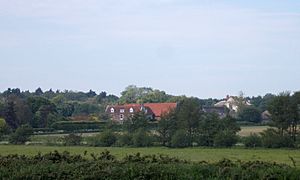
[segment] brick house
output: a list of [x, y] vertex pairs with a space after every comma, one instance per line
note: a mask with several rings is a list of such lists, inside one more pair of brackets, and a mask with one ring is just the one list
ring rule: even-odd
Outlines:
[[122, 124], [125, 120], [127, 120], [131, 117], [136, 113], [140, 112], [144, 112], [149, 119], [151, 119], [160, 120], [161, 116], [166, 113], [168, 113], [173, 109], [177, 108], [177, 103], [146, 103], [144, 104], [131, 104], [117, 105], [113, 105], [107, 106], [105, 111], [109, 116], [112, 121], [118, 122]]

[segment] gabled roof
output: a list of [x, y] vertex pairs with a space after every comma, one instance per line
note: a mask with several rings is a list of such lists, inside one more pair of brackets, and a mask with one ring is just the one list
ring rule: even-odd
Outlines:
[[177, 107], [177, 103], [145, 103], [144, 105], [145, 107], [149, 107], [155, 115], [157, 117], [161, 117], [163, 114], [168, 113], [172, 110], [176, 108]]

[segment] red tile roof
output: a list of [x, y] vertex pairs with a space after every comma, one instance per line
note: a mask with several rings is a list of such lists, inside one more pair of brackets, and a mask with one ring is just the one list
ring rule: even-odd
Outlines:
[[145, 103], [144, 105], [145, 107], [149, 107], [155, 115], [156, 117], [160, 117], [165, 113], [169, 113], [171, 110], [176, 108], [177, 104], [178, 103]]
[[108, 113], [110, 108], [114, 108], [115, 112], [113, 113], [119, 113], [121, 108], [125, 110], [125, 114], [129, 113], [129, 109], [132, 108], [134, 109], [134, 112], [137, 112], [141, 111], [141, 107], [143, 106], [148, 110], [147, 113], [148, 114], [154, 113], [155, 117], [160, 117], [165, 113], [169, 113], [171, 110], [176, 108], [177, 104], [178, 103], [147, 103], [143, 104], [129, 104], [119, 105], [107, 106], [106, 111]]

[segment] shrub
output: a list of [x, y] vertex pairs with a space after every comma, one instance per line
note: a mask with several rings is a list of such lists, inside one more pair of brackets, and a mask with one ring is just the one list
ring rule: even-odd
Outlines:
[[29, 141], [30, 137], [33, 132], [32, 128], [28, 125], [22, 125], [21, 127], [17, 128], [15, 132], [11, 134], [9, 138], [9, 142], [13, 144], [25, 144], [25, 142]]
[[217, 133], [215, 137], [214, 138], [214, 145], [220, 147], [230, 147], [236, 144], [238, 140], [238, 138], [236, 134], [230, 131], [224, 131]]
[[243, 140], [245, 147], [253, 148], [257, 147], [261, 147], [262, 145], [262, 141], [261, 137], [256, 134], [250, 134], [250, 136], [246, 137], [243, 138]]
[[109, 131], [106, 131], [102, 133], [98, 134], [95, 136], [88, 138], [87, 140], [88, 145], [95, 146], [99, 146], [108, 147], [113, 145], [113, 143], [114, 145], [117, 139], [116, 136], [112, 131], [108, 130]]
[[147, 133], [144, 129], [139, 129], [138, 131], [133, 134], [132, 139], [133, 145], [137, 147], [144, 147], [151, 146], [153, 142], [152, 139], [153, 138], [149, 135]]
[[106, 123], [104, 122], [86, 121], [59, 121], [54, 123], [50, 126], [56, 130], [62, 130], [70, 132], [73, 132], [83, 130], [88, 130], [103, 129], [105, 127]]
[[116, 136], [113, 132], [108, 130], [109, 131], [106, 131], [100, 134], [100, 141], [102, 142], [103, 146], [113, 146], [111, 145], [115, 144], [116, 140], [117, 140]]
[[77, 134], [72, 133], [66, 136], [64, 136], [63, 142], [65, 143], [63, 144], [67, 146], [80, 145], [82, 140], [82, 136], [81, 135], [77, 135]]
[[9, 128], [4, 119], [2, 118], [0, 118], [0, 141], [2, 138], [2, 136], [9, 133]]
[[116, 141], [117, 146], [122, 146], [120, 147], [125, 146], [129, 146], [133, 145], [132, 138], [132, 136], [130, 134], [126, 133], [122, 134], [117, 137], [117, 143]]
[[100, 136], [102, 134], [98, 133], [100, 134], [96, 134], [95, 136], [86, 137], [85, 139], [87, 143], [87, 145], [91, 146], [98, 147], [102, 146], [102, 141], [101, 143]]
[[178, 130], [178, 132], [177, 130], [173, 136], [172, 135], [171, 141], [171, 145], [172, 147], [176, 147], [181, 148], [190, 146], [189, 145], [189, 139], [185, 131], [183, 130]]
[[203, 134], [196, 136], [196, 141], [198, 146], [213, 146], [213, 140], [210, 136]]
[[281, 134], [277, 131], [274, 129], [269, 128], [261, 133], [261, 135], [262, 143], [263, 147], [270, 148], [276, 148], [287, 147], [292, 148], [290, 147], [295, 147], [294, 141], [293, 141], [292, 137], [287, 134]]

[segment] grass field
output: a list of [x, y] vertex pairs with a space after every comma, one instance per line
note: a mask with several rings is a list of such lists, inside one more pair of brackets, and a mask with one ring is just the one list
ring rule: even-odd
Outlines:
[[84, 154], [84, 150], [88, 152], [88, 154], [93, 153], [97, 154], [107, 149], [114, 155], [118, 158], [121, 158], [129, 154], [134, 154], [139, 152], [142, 154], [161, 154], [168, 155], [172, 157], [177, 157], [183, 159], [194, 161], [203, 161], [214, 162], [225, 158], [233, 160], [252, 161], [256, 161], [254, 160], [282, 163], [292, 165], [292, 161], [290, 160], [289, 156], [294, 158], [298, 167], [300, 167], [300, 150], [274, 149], [244, 149], [234, 148], [230, 149], [214, 148], [195, 148], [175, 149], [171, 149], [162, 147], [140, 148], [124, 148], [110, 147], [106, 148], [98, 147], [83, 147], [45, 146], [37, 146], [15, 145], [0, 145], [0, 154], [2, 155], [15, 154], [34, 155], [38, 153], [38, 152], [45, 153], [56, 150], [61, 151], [68, 151], [74, 154]]
[[254, 133], [258, 134], [263, 131], [267, 129], [267, 128], [271, 128], [268, 126], [242, 126], [241, 129], [242, 130], [238, 132], [238, 135], [243, 136], [243, 137], [248, 136], [252, 133]]

